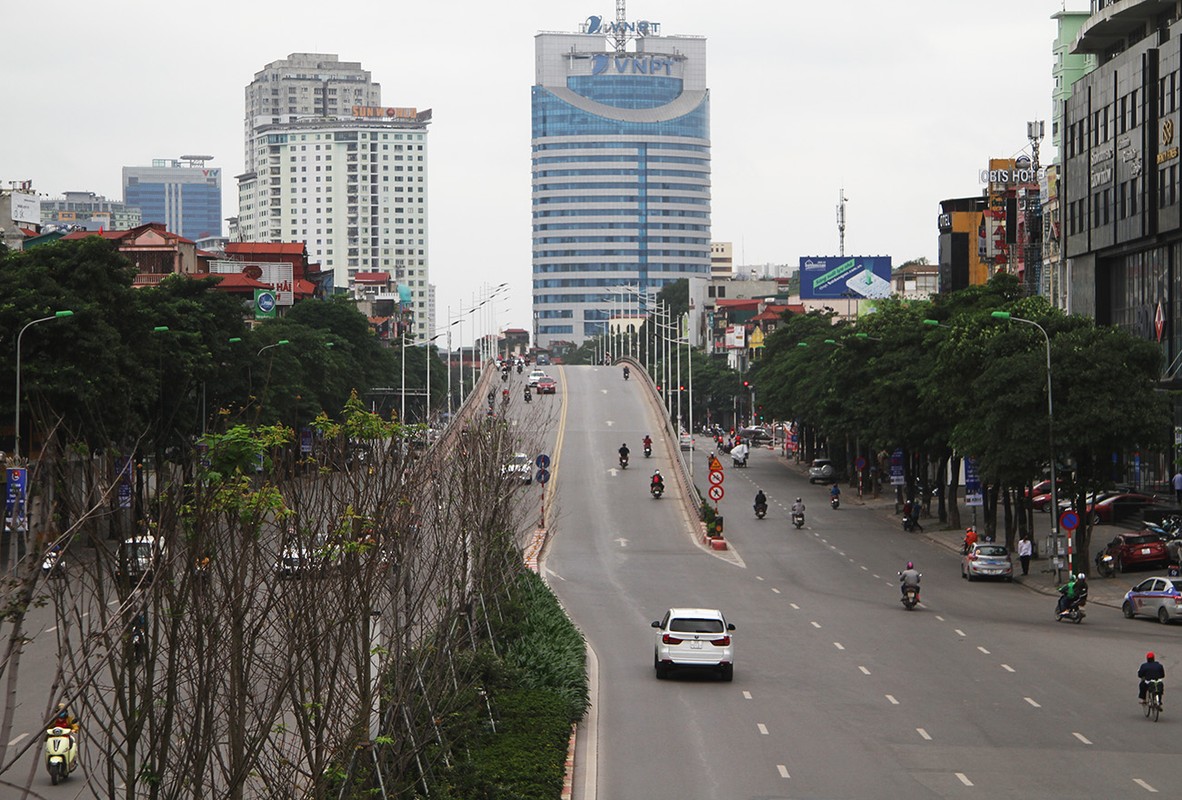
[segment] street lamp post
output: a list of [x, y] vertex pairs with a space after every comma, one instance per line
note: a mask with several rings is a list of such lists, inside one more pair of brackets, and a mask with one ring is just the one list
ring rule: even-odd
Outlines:
[[15, 411], [14, 446], [13, 459], [14, 463], [19, 463], [20, 447], [21, 376], [21, 343], [23, 335], [28, 328], [36, 324], [58, 319], [71, 317], [75, 313], [71, 310], [60, 310], [51, 315], [34, 320], [24, 325], [18, 334], [16, 348], [15, 401]]
[[[1053, 562], [1056, 572], [1056, 581], [1061, 580], [1061, 562], [1059, 556], [1059, 516], [1060, 512], [1058, 500], [1056, 460], [1053, 423], [1052, 374], [1051, 359], [1051, 349], [1049, 335], [1041, 325], [1031, 320], [1015, 317], [1010, 312], [995, 311], [990, 314], [993, 318], [1032, 325], [1039, 330], [1044, 338], [1046, 350], [1047, 391], [1048, 411], [1048, 423], [1050, 454], [1050, 470], [1052, 522]], [[1067, 539], [1067, 557], [1069, 569], [1073, 568], [1071, 563], [1073, 547], [1073, 537], [1069, 531]]]

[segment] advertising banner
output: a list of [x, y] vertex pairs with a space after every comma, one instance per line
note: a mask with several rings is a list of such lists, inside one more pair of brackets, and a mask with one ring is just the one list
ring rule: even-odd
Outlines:
[[8, 468], [7, 474], [6, 518], [23, 518], [23, 513], [26, 493], [27, 479], [27, 470], [23, 468]]
[[904, 455], [902, 449], [897, 449], [891, 454], [890, 471], [890, 484], [893, 486], [900, 486], [905, 484], [904, 463]]
[[977, 466], [975, 458], [969, 457], [964, 457], [965, 484], [965, 506], [983, 507], [983, 495]]
[[267, 319], [276, 317], [277, 300], [274, 290], [265, 290], [257, 289], [254, 291], [255, 313], [255, 319]]
[[871, 257], [801, 257], [800, 262], [800, 295], [802, 299], [837, 299], [882, 298], [891, 294], [891, 256], [875, 256]]

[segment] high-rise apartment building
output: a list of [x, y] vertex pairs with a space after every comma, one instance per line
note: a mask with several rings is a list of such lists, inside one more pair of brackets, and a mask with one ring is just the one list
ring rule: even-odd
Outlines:
[[222, 191], [221, 168], [206, 167], [205, 162], [214, 157], [206, 155], [187, 155], [177, 159], [153, 159], [151, 167], [126, 167], [122, 168], [123, 202], [125, 206], [140, 208], [142, 222], [162, 222], [168, 230], [192, 240], [221, 235]]
[[428, 266], [427, 221], [427, 131], [432, 111], [381, 106], [380, 88], [357, 63], [339, 61], [335, 55], [294, 54], [261, 70], [246, 91], [246, 170], [239, 178], [238, 236], [242, 241], [304, 242], [310, 257], [332, 272], [337, 291], [350, 291], [357, 273], [386, 272], [404, 289], [397, 297], [409, 296], [412, 329], [420, 342], [428, 338], [432, 323]]
[[558, 341], [578, 343], [606, 331], [623, 285], [643, 296], [678, 278], [711, 275], [709, 93], [706, 85], [705, 38], [661, 35], [659, 22], [626, 22], [621, 6], [616, 20], [590, 17], [578, 33], [541, 33], [536, 36], [536, 82], [532, 90], [533, 307], [535, 343], [545, 348]]
[[142, 214], [140, 208], [106, 198], [93, 192], [77, 191], [66, 191], [62, 197], [42, 200], [40, 206], [41, 225], [62, 225], [75, 226], [87, 230], [129, 230], [142, 224]]

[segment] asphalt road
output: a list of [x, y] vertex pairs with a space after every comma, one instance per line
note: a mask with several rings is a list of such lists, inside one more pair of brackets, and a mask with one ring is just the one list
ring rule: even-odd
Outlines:
[[[825, 487], [813, 486], [769, 450], [755, 450], [748, 469], [726, 468], [722, 504], [731, 550], [717, 554], [701, 546], [683, 506], [672, 494], [656, 502], [646, 492], [651, 467], [669, 468], [677, 445], [660, 439], [650, 463], [639, 452], [642, 435], [660, 430], [641, 381], [622, 382], [616, 368], [566, 367], [559, 370], [563, 409], [556, 434], [558, 511], [542, 567], [593, 651], [594, 710], [580, 729], [575, 795], [579, 800], [646, 798], [881, 798], [896, 797], [1123, 798], [1176, 791], [1174, 732], [1181, 723], [1168, 702], [1160, 723], [1146, 721], [1136, 700], [1136, 672], [1146, 650], [1155, 650], [1171, 677], [1179, 660], [1179, 628], [1123, 619], [1118, 610], [1094, 607], [1079, 627], [1053, 621], [1054, 599], [1014, 584], [961, 581], [958, 556], [920, 536], [901, 532], [895, 518], [847, 499], [839, 510], [829, 509]], [[652, 621], [673, 605], [719, 607], [737, 627], [734, 683], [692, 674], [658, 682], [652, 673]], [[910, 613], [899, 603], [896, 573], [909, 559], [924, 573], [922, 605]], [[787, 509], [799, 494], [809, 507], [804, 530], [791, 528]], [[772, 508], [766, 520], [756, 520], [750, 509], [757, 486], [768, 494]], [[633, 466], [624, 473], [613, 468], [621, 440], [633, 449]]]

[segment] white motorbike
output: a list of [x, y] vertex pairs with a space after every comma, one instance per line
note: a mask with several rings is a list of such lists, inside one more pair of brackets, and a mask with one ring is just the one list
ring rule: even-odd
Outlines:
[[64, 780], [77, 768], [77, 745], [76, 734], [72, 729], [56, 726], [48, 729], [46, 733], [45, 748], [45, 761], [53, 786]]

